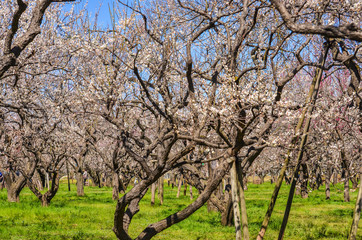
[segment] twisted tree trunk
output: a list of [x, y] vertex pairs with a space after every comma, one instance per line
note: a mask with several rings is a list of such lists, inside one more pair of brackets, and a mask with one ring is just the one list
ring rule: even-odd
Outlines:
[[41, 193], [36, 187], [36, 184], [29, 180], [28, 179], [27, 184], [29, 188], [41, 202], [42, 206], [45, 207], [49, 206], [51, 201], [56, 194], [59, 188], [59, 185], [60, 175], [58, 171], [53, 173], [52, 174], [52, 183], [50, 188], [46, 193], [42, 194]]
[[352, 224], [351, 226], [349, 240], [356, 240], [358, 225], [360, 218], [362, 206], [362, 166], [360, 169], [360, 180], [359, 191], [357, 197], [356, 203], [354, 211]]

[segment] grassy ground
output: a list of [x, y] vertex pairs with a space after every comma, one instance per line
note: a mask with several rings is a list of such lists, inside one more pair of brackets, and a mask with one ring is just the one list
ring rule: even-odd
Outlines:
[[[0, 239], [14, 240], [29, 239], [116, 239], [112, 231], [115, 202], [111, 200], [111, 188], [85, 187], [85, 197], [77, 197], [74, 184], [72, 187], [72, 191], [68, 193], [66, 184], [62, 184], [60, 190], [51, 203], [51, 207], [41, 208], [40, 203], [28, 189], [24, 189], [20, 196], [20, 203], [7, 203], [6, 198], [6, 190], [0, 191]], [[343, 203], [342, 185], [339, 185], [331, 188], [331, 201], [324, 200], [324, 189], [310, 193], [310, 197], [306, 200], [295, 196], [285, 238], [286, 240], [313, 239], [346, 239], [351, 222], [353, 210], [357, 192], [351, 193], [351, 203]], [[189, 240], [200, 239], [234, 239], [234, 227], [224, 227], [220, 225], [220, 215], [215, 212], [208, 213], [205, 205], [189, 218], [157, 235], [155, 239]], [[135, 216], [130, 229], [131, 236], [136, 237], [139, 232], [150, 223], [161, 219], [191, 203], [189, 196], [182, 196], [177, 200], [176, 195], [176, 190], [166, 186], [164, 206], [160, 206], [158, 201], [154, 207], [150, 206], [150, 196], [148, 192], [140, 205], [141, 211]], [[266, 183], [262, 185], [249, 184], [249, 189], [246, 193], [248, 216], [251, 239], [255, 239], [269, 202], [274, 185]], [[289, 186], [284, 185], [277, 202], [265, 239], [276, 239], [283, 214]], [[362, 228], [360, 223], [357, 239], [362, 239]]]

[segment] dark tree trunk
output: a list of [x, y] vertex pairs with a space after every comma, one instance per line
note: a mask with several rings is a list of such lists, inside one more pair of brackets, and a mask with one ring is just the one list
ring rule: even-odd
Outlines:
[[328, 167], [327, 172], [325, 178], [325, 190], [326, 200], [330, 200], [330, 181], [331, 175], [331, 171]]
[[70, 193], [71, 189], [70, 182], [70, 178], [69, 165], [67, 160], [66, 164], [67, 178], [68, 190]]
[[305, 163], [300, 166], [302, 166], [301, 177], [301, 197], [304, 198], [308, 198], [308, 177], [309, 179], [308, 173], [308, 169], [306, 164]]
[[184, 183], [184, 196], [186, 196], [187, 192], [187, 187], [188, 185], [186, 181]]
[[193, 200], [193, 194], [192, 185], [189, 185], [190, 199], [191, 200]]

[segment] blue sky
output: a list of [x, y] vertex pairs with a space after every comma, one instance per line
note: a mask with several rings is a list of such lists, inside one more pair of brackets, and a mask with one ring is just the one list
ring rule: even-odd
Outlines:
[[111, 26], [111, 20], [109, 8], [112, 8], [113, 4], [116, 6], [118, 1], [116, 0], [79, 0], [75, 2], [75, 3], [68, 3], [65, 5], [65, 9], [70, 9], [72, 6], [74, 4], [76, 5], [76, 10], [84, 9], [83, 8], [86, 4], [89, 15], [90, 19], [93, 22], [95, 14], [99, 11], [98, 22], [98, 26], [103, 27]]

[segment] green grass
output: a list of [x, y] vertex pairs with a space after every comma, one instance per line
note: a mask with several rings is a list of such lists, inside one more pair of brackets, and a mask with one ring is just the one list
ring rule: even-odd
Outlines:
[[[0, 239], [14, 240], [27, 239], [116, 239], [112, 231], [113, 223], [113, 215], [116, 203], [111, 200], [112, 192], [110, 188], [85, 187], [85, 197], [76, 197], [75, 185], [72, 185], [72, 191], [68, 193], [66, 184], [61, 184], [60, 190], [52, 201], [50, 206], [45, 208], [40, 206], [40, 202], [36, 198], [28, 189], [24, 189], [20, 196], [20, 203], [8, 203], [6, 199], [6, 190], [0, 191]], [[306, 239], [346, 239], [351, 222], [353, 210], [357, 192], [351, 193], [351, 203], [343, 203], [343, 198], [342, 185], [331, 188], [331, 200], [325, 200], [323, 186], [320, 190], [311, 192], [308, 199], [303, 199], [297, 195], [294, 199], [289, 221], [284, 239]], [[205, 205], [189, 218], [157, 235], [155, 239], [189, 240], [200, 239], [234, 239], [234, 227], [224, 227], [220, 225], [220, 215], [215, 212], [208, 212]], [[180, 210], [192, 202], [187, 195], [176, 198], [177, 188], [166, 187], [164, 205], [160, 206], [157, 200], [155, 206], [150, 206], [150, 196], [148, 192], [140, 204], [140, 211], [134, 218], [130, 228], [131, 237], [136, 237], [141, 230], [151, 223], [164, 218], [176, 211]], [[251, 239], [255, 239], [261, 225], [262, 220], [268, 205], [274, 185], [266, 183], [262, 185], [249, 184], [249, 188], [246, 192], [246, 199], [248, 211], [249, 228]], [[266, 234], [265, 239], [277, 239], [278, 232], [280, 227], [287, 197], [289, 186], [283, 185]], [[362, 239], [362, 231], [360, 223], [357, 239]], [[197, 191], [194, 189], [194, 196], [197, 197]]]

